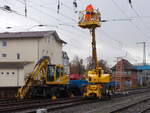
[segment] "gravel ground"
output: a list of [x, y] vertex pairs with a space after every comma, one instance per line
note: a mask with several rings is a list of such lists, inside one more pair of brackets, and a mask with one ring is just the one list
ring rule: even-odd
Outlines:
[[150, 113], [150, 108], [149, 110], [144, 113]]
[[[150, 100], [148, 100], [146, 101], [131, 107], [125, 110], [120, 111], [120, 113], [142, 113], [143, 111], [144, 110], [148, 108], [150, 108]], [[149, 111], [149, 113], [150, 113], [150, 112]]]
[[[150, 98], [150, 92], [147, 93], [137, 94], [130, 96], [118, 98], [113, 98], [112, 100], [106, 101], [101, 101], [94, 103], [86, 104], [73, 107], [67, 108], [68, 109], [63, 109], [55, 111], [51, 111], [48, 113], [110, 113], [110, 111], [117, 109], [123, 106], [125, 106], [129, 104], [132, 104], [141, 100], [144, 98]], [[136, 112], [131, 112], [134, 113]]]

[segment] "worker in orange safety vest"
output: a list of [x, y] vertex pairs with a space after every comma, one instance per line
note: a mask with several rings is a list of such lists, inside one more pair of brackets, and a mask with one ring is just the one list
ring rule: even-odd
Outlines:
[[91, 16], [94, 11], [94, 9], [92, 5], [90, 3], [86, 8], [85, 21], [87, 21], [91, 20]]

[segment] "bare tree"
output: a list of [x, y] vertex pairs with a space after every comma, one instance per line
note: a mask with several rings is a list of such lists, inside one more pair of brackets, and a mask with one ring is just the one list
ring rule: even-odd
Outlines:
[[[110, 73], [111, 71], [107, 63], [107, 61], [102, 59], [103, 60], [99, 60], [98, 63], [99, 66], [103, 68], [101, 69], [103, 69], [105, 73]], [[92, 69], [93, 68], [92, 61], [92, 56], [90, 56], [86, 58], [87, 63], [86, 67], [86, 71], [88, 71]]]
[[98, 63], [101, 68], [102, 66], [102, 68], [104, 71], [104, 73], [111, 73], [111, 70], [108, 65], [107, 61], [102, 59], [103, 60], [99, 60]]
[[88, 70], [92, 69], [93, 65], [92, 58], [92, 56], [90, 56], [86, 58], [86, 63], [87, 61], [86, 67], [87, 72]]
[[82, 59], [77, 56], [76, 55], [70, 63], [70, 73], [73, 74], [79, 74], [83, 75], [85, 71], [85, 66], [83, 64], [83, 59]]

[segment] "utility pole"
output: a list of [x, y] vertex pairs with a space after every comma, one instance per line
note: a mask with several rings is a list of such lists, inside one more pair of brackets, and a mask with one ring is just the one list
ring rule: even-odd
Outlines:
[[[139, 42], [136, 44], [142, 44], [143, 46], [143, 65], [146, 65], [146, 42]], [[142, 86], [143, 84], [143, 83], [145, 80], [145, 71], [143, 69], [143, 76], [141, 76], [140, 83]]]
[[146, 42], [139, 42], [136, 44], [143, 44], [143, 65], [146, 65]]

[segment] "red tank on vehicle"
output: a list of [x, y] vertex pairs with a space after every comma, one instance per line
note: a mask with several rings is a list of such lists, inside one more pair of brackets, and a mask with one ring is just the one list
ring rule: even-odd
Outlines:
[[70, 74], [69, 76], [70, 80], [79, 80], [84, 79], [82, 78], [84, 77], [79, 74]]

